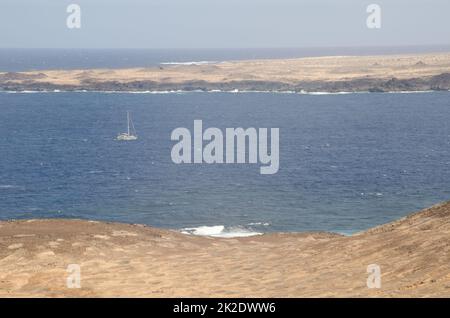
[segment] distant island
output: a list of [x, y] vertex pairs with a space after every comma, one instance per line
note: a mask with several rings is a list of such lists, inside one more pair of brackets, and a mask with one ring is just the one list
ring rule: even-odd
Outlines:
[[67, 70], [58, 70], [15, 72], [0, 72], [0, 91], [177, 91], [263, 91], [286, 92], [379, 92], [418, 91], [450, 91], [450, 53], [422, 54], [381, 55], [377, 56], [340, 56], [285, 59], [270, 59], [237, 61], [166, 64], [148, 68]]

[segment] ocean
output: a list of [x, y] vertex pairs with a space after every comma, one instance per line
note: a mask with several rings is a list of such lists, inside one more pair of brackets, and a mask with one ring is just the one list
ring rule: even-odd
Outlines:
[[[411, 93], [331, 94], [318, 95], [274, 93], [117, 93], [84, 92], [0, 93], [0, 218], [4, 220], [30, 218], [79, 218], [144, 224], [199, 234], [234, 236], [271, 232], [329, 231], [349, 234], [397, 219], [412, 212], [450, 198], [450, 92]], [[171, 131], [179, 126], [193, 129], [193, 121], [201, 118], [205, 127], [280, 128], [280, 170], [274, 175], [261, 175], [256, 164], [173, 164], [170, 151], [175, 142], [170, 139]], [[126, 130], [126, 111], [131, 112], [139, 139], [133, 142], [122, 142], [115, 140], [116, 135]]]

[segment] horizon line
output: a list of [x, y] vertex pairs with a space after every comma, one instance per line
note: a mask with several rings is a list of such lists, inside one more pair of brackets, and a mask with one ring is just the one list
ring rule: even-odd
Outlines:
[[347, 49], [386, 48], [394, 48], [435, 47], [450, 47], [450, 42], [445, 44], [411, 44], [389, 45], [369, 45], [359, 46], [353, 45], [331, 46], [288, 46], [266, 47], [261, 46], [255, 47], [0, 47], [0, 50], [8, 50], [12, 49], [25, 50], [255, 50], [262, 49], [260, 50], [269, 49], [273, 50], [280, 49], [334, 49], [338, 48]]

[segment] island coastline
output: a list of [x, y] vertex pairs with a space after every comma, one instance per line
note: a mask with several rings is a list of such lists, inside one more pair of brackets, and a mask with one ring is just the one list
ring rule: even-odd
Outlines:
[[113, 92], [191, 92], [195, 91], [210, 92], [292, 92], [296, 93], [385, 92], [450, 91], [450, 53], [425, 54], [413, 54], [370, 56], [340, 56], [288, 59], [231, 61], [204, 63], [159, 65], [159, 67], [122, 69], [51, 70], [45, 71], [11, 72], [0, 73], [0, 91], [46, 91], [90, 91]]

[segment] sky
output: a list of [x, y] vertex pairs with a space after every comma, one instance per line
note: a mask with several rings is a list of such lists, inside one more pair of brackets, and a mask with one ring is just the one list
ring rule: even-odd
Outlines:
[[[433, 45], [450, 44], [450, 0], [243, 0], [0, 0], [0, 48], [272, 48], [305, 47], [370, 46]], [[366, 24], [368, 4], [377, 3], [381, 9], [381, 29], [369, 29]], [[66, 10], [69, 4], [78, 4], [81, 9], [81, 29], [69, 29], [65, 23], [69, 14]]]

